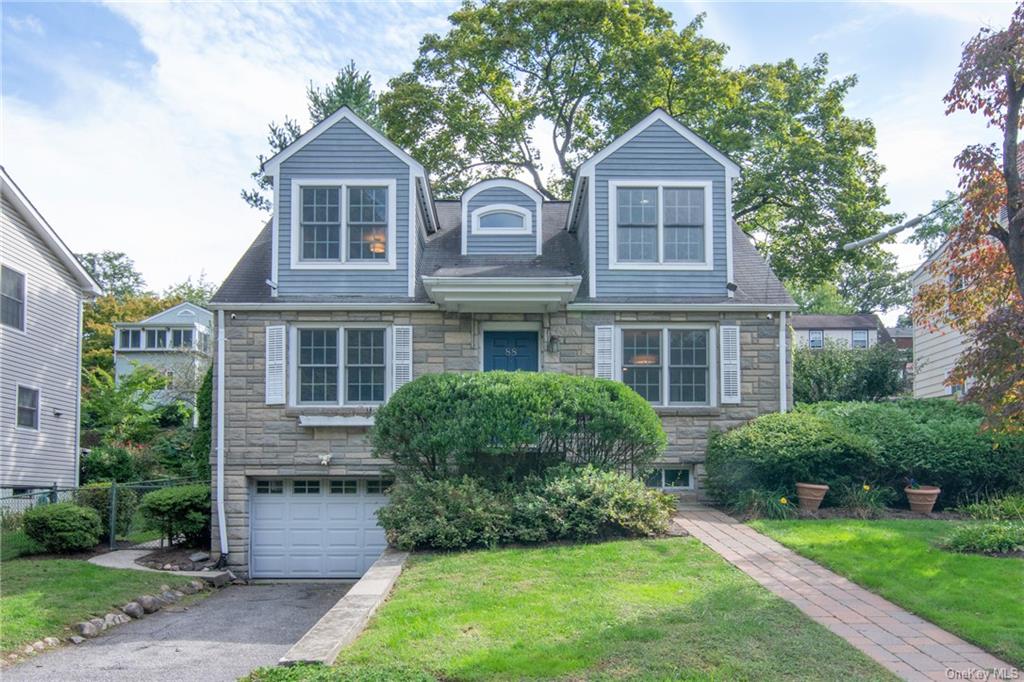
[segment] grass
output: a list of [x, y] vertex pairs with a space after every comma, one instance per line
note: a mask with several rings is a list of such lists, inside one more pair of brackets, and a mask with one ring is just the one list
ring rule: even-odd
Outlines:
[[24, 555], [40, 553], [44, 551], [42, 547], [29, 538], [23, 530], [0, 531], [0, 561], [7, 561]]
[[947, 552], [935, 545], [952, 530], [950, 522], [930, 520], [859, 521], [851, 520], [775, 521], [761, 520], [750, 524], [799, 553], [824, 565], [877, 594], [1018, 666], [1024, 666], [1024, 560]]
[[342, 654], [333, 669], [265, 669], [254, 672], [250, 680], [417, 680], [432, 676], [450, 680], [474, 680], [539, 678], [660, 680], [667, 679], [759, 680], [800, 677], [820, 680], [893, 679], [874, 662], [761, 587], [692, 538], [677, 538], [521, 548], [413, 556], [393, 593], [364, 634]]
[[94, 616], [101, 616], [111, 609], [146, 593], [151, 593], [165, 583], [173, 587], [185, 583], [187, 579], [156, 573], [100, 567], [84, 561], [57, 559], [18, 559], [0, 564], [0, 652], [5, 653], [47, 636], [61, 636], [65, 627]]

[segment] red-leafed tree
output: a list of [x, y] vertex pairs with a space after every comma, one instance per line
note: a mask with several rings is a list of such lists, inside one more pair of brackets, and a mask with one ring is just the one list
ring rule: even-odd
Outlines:
[[1002, 144], [970, 145], [955, 159], [960, 175], [960, 196], [964, 209], [963, 220], [950, 234], [942, 254], [930, 267], [935, 280], [919, 289], [914, 313], [932, 325], [945, 323], [970, 336], [971, 343], [947, 381], [955, 384], [971, 379], [969, 397], [985, 406], [992, 425], [1008, 429], [1024, 429], [1024, 190], [1021, 183], [1024, 149], [1019, 143], [1024, 101], [1024, 2], [1016, 7], [1009, 26], [1003, 30], [983, 29], [966, 44], [953, 86], [945, 98], [948, 115], [961, 110], [980, 114], [1002, 131]]

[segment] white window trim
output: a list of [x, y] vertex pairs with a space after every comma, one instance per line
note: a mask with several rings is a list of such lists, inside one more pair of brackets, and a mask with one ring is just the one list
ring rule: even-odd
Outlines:
[[27, 271], [20, 270], [5, 262], [1, 266], [22, 276], [23, 280], [23, 292], [21, 327], [13, 327], [6, 325], [0, 325], [3, 329], [12, 331], [21, 334], [28, 335], [29, 287], [29, 276]]
[[[822, 349], [824, 346], [824, 330], [818, 329], [808, 330], [807, 344], [808, 348], [813, 349]], [[820, 343], [816, 346], [814, 345], [813, 338], [815, 334], [818, 334], [820, 338]]]
[[[661, 382], [662, 401], [649, 403], [655, 407], [690, 408], [703, 409], [719, 407], [718, 378], [720, 370], [720, 363], [718, 359], [717, 325], [700, 323], [682, 324], [656, 324], [646, 323], [615, 325], [614, 345], [615, 365], [615, 378], [622, 383], [623, 349], [623, 332], [629, 330], [661, 330], [662, 371]], [[669, 402], [669, 387], [670, 365], [669, 360], [670, 332], [678, 330], [708, 330], [708, 400], [702, 403], [680, 402]]]
[[[655, 487], [655, 489], [669, 491], [693, 490], [694, 486], [694, 470], [692, 465], [686, 464], [681, 464], [663, 463], [655, 466], [655, 470], [658, 471], [661, 477], [661, 485]], [[690, 485], [684, 486], [666, 486], [664, 471], [667, 469], [677, 469], [689, 471], [688, 481]]]
[[[851, 332], [851, 337], [850, 344], [851, 349], [866, 349], [870, 347], [870, 331], [867, 329], [853, 329]], [[862, 332], [864, 335], [864, 346], [856, 346], [856, 336], [858, 332]]]
[[[521, 207], [511, 204], [490, 204], [474, 210], [471, 215], [471, 233], [475, 235], [490, 236], [513, 235], [532, 235], [532, 217], [531, 212]], [[484, 228], [480, 226], [480, 218], [491, 213], [504, 212], [513, 213], [523, 218], [523, 228]]]
[[[609, 242], [609, 270], [690, 270], [705, 271], [714, 269], [713, 256], [713, 181], [705, 181], [668, 179], [608, 180], [608, 209], [607, 213]], [[658, 197], [657, 224], [658, 253], [656, 262], [619, 261], [617, 251], [617, 189], [630, 187], [656, 188]], [[663, 197], [664, 189], [678, 189], [702, 189], [704, 193], [704, 257], [703, 261], [681, 262], [664, 260], [664, 206]]]
[[[397, 234], [397, 183], [395, 178], [381, 178], [319, 177], [317, 178], [292, 178], [291, 185], [290, 231], [291, 237], [291, 268], [299, 270], [396, 270]], [[348, 242], [347, 189], [352, 186], [386, 187], [388, 192], [388, 218], [386, 259], [378, 261], [348, 260]], [[303, 187], [326, 187], [340, 187], [339, 207], [340, 229], [340, 260], [304, 260], [300, 259], [301, 249], [301, 191]]]
[[[344, 324], [311, 322], [289, 325], [287, 337], [287, 364], [288, 370], [287, 393], [287, 406], [291, 408], [346, 407], [375, 407], [385, 404], [389, 399], [393, 391], [393, 370], [392, 351], [393, 325], [369, 322]], [[298, 354], [299, 350], [298, 333], [299, 329], [336, 329], [339, 335], [338, 358], [338, 400], [334, 402], [299, 402], [298, 397]], [[385, 333], [384, 355], [385, 359], [385, 385], [384, 400], [380, 402], [349, 402], [345, 398], [347, 392], [345, 358], [345, 331], [351, 329], [384, 329]]]
[[[16, 384], [14, 394], [14, 425], [16, 430], [34, 433], [39, 433], [41, 430], [42, 414], [42, 391], [38, 386], [26, 384]], [[36, 424], [34, 428], [23, 426], [18, 423], [18, 411], [19, 407], [18, 400], [18, 395], [21, 389], [34, 390], [37, 394], [36, 419]]]

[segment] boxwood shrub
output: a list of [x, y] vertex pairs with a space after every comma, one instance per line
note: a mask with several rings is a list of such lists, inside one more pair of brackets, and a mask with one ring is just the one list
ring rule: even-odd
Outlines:
[[101, 534], [100, 517], [94, 509], [79, 506], [69, 502], [63, 502], [35, 507], [25, 512], [23, 518], [24, 531], [29, 538], [42, 546], [46, 551], [54, 553], [72, 553], [92, 549], [100, 542]]
[[493, 488], [531, 476], [563, 463], [643, 474], [668, 444], [659, 418], [647, 401], [620, 382], [555, 373], [503, 372], [427, 374], [400, 388], [376, 414], [372, 440], [375, 455], [392, 458], [397, 473], [431, 480], [473, 478]]
[[211, 508], [210, 488], [208, 484], [187, 485], [168, 487], [148, 493], [143, 497], [139, 508], [149, 523], [160, 531], [171, 543], [180, 541], [189, 546], [207, 546], [210, 538]]

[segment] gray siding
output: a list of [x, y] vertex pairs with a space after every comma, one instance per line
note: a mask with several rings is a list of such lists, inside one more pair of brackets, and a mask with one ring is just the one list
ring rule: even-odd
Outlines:
[[[495, 187], [483, 191], [472, 197], [468, 205], [467, 218], [470, 222], [463, 228], [467, 230], [467, 253], [472, 254], [536, 254], [536, 231], [539, 225], [535, 201], [523, 192], [510, 187]], [[531, 233], [527, 235], [495, 235], [471, 234], [471, 217], [474, 211], [491, 204], [510, 204], [528, 210], [531, 216]]]
[[[0, 221], [0, 258], [3, 264], [26, 274], [26, 328], [24, 333], [0, 325], [0, 478], [0, 488], [20, 487], [73, 486], [77, 481], [76, 447], [78, 426], [79, 318], [81, 291], [71, 274], [4, 196]], [[16, 393], [18, 384], [40, 389], [39, 431], [16, 428]]]
[[[409, 168], [407, 164], [347, 120], [341, 120], [282, 163], [278, 179], [278, 240], [279, 253], [278, 290], [281, 295], [298, 294], [350, 295], [388, 295], [408, 297], [408, 282]], [[291, 182], [302, 177], [340, 177], [393, 179], [397, 182], [396, 270], [291, 270]]]
[[582, 277], [579, 296], [590, 296], [589, 285], [589, 273], [592, 265], [589, 261], [589, 243], [591, 227], [589, 221], [589, 212], [588, 208], [589, 194], [593, 189], [586, 185], [579, 199], [581, 206], [580, 215], [577, 225], [577, 241], [579, 249], [580, 262], [582, 266], [581, 277]]
[[[726, 256], [725, 171], [720, 164], [662, 122], [657, 121], [602, 161], [596, 166], [594, 191], [596, 215], [596, 260], [597, 274], [597, 296], [650, 296], [724, 295], [727, 276]], [[713, 181], [713, 271], [678, 270], [609, 270], [608, 181], [641, 178]]]

